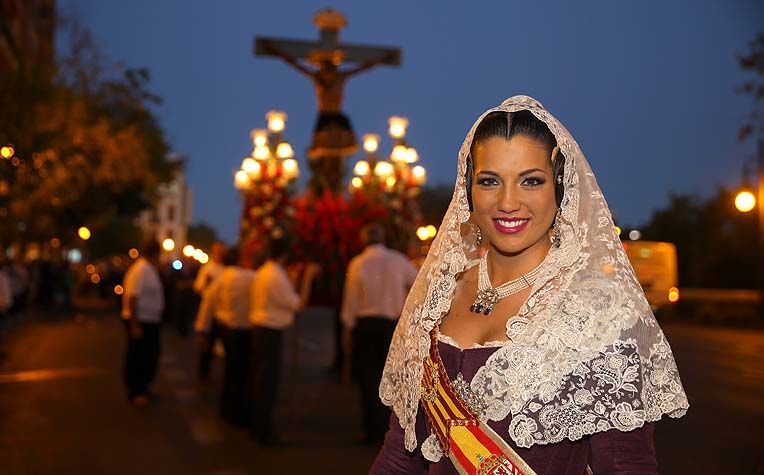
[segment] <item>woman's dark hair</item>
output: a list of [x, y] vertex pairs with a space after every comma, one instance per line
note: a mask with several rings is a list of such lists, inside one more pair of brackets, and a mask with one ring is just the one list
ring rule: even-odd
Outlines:
[[[467, 166], [465, 177], [469, 210], [473, 211], [471, 191], [474, 168], [473, 158], [476, 146], [495, 136], [509, 140], [512, 136], [521, 135], [533, 139], [547, 147], [550, 154], [557, 144], [556, 138], [544, 122], [538, 119], [529, 110], [522, 110], [512, 113], [497, 111], [487, 115], [478, 125], [475, 131], [467, 160]], [[565, 158], [562, 151], [558, 151], [552, 163], [553, 176], [557, 206], [561, 206], [564, 190], [561, 177], [563, 177]]]

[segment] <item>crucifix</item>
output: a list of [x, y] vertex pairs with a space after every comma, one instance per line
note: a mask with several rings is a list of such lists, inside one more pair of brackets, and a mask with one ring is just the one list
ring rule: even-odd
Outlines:
[[[398, 66], [401, 62], [401, 49], [339, 43], [339, 32], [347, 25], [343, 14], [330, 9], [317, 12], [314, 21], [321, 35], [317, 42], [272, 38], [256, 37], [254, 44], [255, 55], [278, 57], [310, 79], [315, 87], [318, 104], [318, 115], [308, 155], [312, 172], [311, 187], [318, 192], [327, 189], [337, 193], [342, 185], [344, 158], [357, 152], [358, 147], [350, 120], [342, 111], [342, 102], [345, 83], [350, 77], [379, 65]], [[343, 68], [347, 63], [352, 66]]]

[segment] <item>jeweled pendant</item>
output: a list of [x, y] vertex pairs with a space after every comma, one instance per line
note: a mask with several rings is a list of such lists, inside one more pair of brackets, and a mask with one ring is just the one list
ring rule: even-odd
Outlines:
[[493, 288], [483, 290], [479, 290], [476, 296], [476, 298], [473, 304], [470, 308], [470, 311], [476, 313], [481, 313], [487, 316], [491, 312], [494, 306], [499, 300], [498, 294]]

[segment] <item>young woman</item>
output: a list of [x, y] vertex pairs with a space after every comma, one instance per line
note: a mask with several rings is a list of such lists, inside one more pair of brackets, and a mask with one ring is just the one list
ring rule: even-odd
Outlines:
[[392, 343], [380, 390], [381, 399], [395, 410], [384, 444], [371, 473], [583, 474], [589, 465], [595, 474], [657, 474], [652, 423], [666, 414], [679, 418], [689, 407], [671, 351], [650, 309], [622, 247], [606, 203], [587, 161], [572, 136], [540, 103], [526, 96], [515, 96], [483, 114], [474, 125], [460, 150], [456, 185], [451, 205], [409, 296]]

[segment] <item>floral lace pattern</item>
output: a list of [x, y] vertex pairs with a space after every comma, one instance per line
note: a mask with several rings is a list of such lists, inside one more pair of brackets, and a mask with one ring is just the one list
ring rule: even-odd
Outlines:
[[651, 311], [617, 235], [605, 200], [585, 157], [568, 131], [538, 101], [526, 96], [516, 96], [479, 116], [463, 143], [458, 156], [457, 179], [451, 204], [406, 302], [391, 345], [380, 388], [381, 401], [392, 407], [405, 431], [405, 447], [412, 452], [418, 446], [414, 429], [419, 402], [423, 360], [429, 348], [429, 332], [450, 309], [457, 278], [475, 259], [474, 230], [465, 225], [469, 218], [465, 182], [466, 161], [474, 132], [483, 117], [490, 112], [528, 110], [549, 126], [566, 160], [563, 179], [565, 190], [559, 222], [563, 245], [550, 248], [531, 293], [518, 314], [506, 323], [508, 341], [492, 354], [470, 383], [471, 390], [486, 402], [485, 418], [497, 421], [512, 416], [508, 435], [521, 447], [551, 443], [611, 429], [630, 430], [668, 414], [678, 418], [689, 408], [671, 350]]

